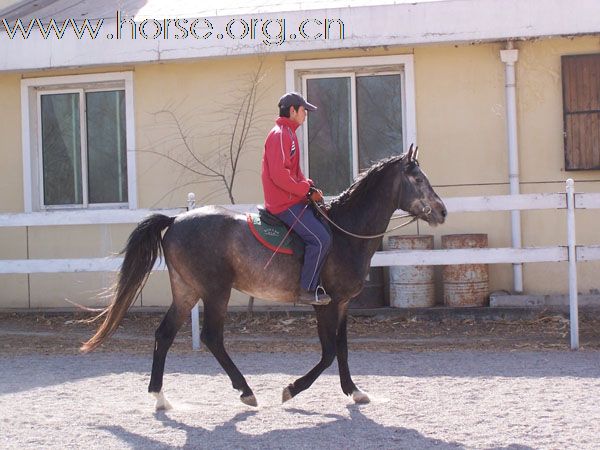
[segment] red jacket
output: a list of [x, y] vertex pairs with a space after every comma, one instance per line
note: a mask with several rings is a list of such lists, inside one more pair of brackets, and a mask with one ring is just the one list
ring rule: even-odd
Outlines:
[[299, 125], [288, 118], [280, 117], [276, 120], [276, 124], [266, 138], [262, 163], [262, 182], [266, 209], [273, 214], [277, 214], [298, 203], [306, 201], [306, 196], [313, 181], [305, 177], [300, 168], [300, 149], [295, 131]]

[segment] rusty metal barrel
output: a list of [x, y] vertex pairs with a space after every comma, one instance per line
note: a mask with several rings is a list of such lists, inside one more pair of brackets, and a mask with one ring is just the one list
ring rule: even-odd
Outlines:
[[[480, 306], [486, 306], [488, 302], [489, 286], [489, 281], [488, 266], [485, 264], [466, 264], [462, 265], [451, 265], [443, 266], [442, 272], [444, 303], [447, 306], [457, 307]], [[488, 247], [488, 239], [487, 234], [455, 234], [453, 235], [442, 235], [442, 249], [483, 248]]]
[[[434, 269], [433, 266], [393, 266], [389, 268], [390, 292], [390, 305], [397, 308], [418, 307], [430, 307], [435, 305]], [[388, 240], [389, 249], [410, 250], [422, 250], [433, 249], [434, 245], [434, 237], [431, 235], [405, 235], [401, 236], [390, 236]]]

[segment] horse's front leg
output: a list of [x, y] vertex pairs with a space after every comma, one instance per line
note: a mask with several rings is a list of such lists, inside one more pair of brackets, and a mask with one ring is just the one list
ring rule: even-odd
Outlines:
[[333, 302], [326, 306], [315, 306], [317, 317], [318, 332], [322, 350], [321, 361], [305, 375], [286, 387], [283, 391], [282, 398], [282, 402], [286, 402], [298, 394], [310, 387], [323, 371], [332, 364], [336, 354], [336, 333], [338, 313], [337, 305]]
[[349, 396], [351, 395], [354, 402], [362, 404], [369, 403], [370, 399], [368, 395], [356, 386], [351, 377], [348, 362], [347, 326], [347, 303], [340, 307], [339, 315], [340, 315], [337, 331], [336, 342], [337, 355], [341, 387], [344, 393]]

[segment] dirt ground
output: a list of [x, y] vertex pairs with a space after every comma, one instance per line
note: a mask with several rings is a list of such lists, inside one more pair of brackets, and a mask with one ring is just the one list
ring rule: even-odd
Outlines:
[[308, 371], [320, 359], [314, 314], [231, 314], [226, 327], [226, 341], [234, 360], [259, 399], [257, 409], [242, 404], [216, 359], [205, 351], [192, 352], [190, 325], [183, 328], [167, 361], [164, 389], [174, 409], [155, 413], [153, 398], [146, 393], [150, 374], [154, 331], [161, 319], [159, 314], [129, 314], [116, 335], [95, 353], [79, 356], [78, 345], [92, 334], [94, 325], [80, 323], [73, 314], [0, 314], [0, 433], [3, 449], [201, 449], [388, 449], [575, 450], [600, 448], [600, 375], [600, 319], [581, 317], [581, 352], [569, 351], [569, 322], [561, 315], [543, 313], [531, 320], [499, 321], [450, 318], [421, 320], [388, 314], [351, 317], [349, 325], [350, 365], [355, 383], [371, 397], [370, 405], [356, 405], [341, 392], [336, 364], [328, 368], [310, 388], [282, 405], [282, 388]]
[[[429, 319], [406, 318], [386, 313], [368, 316], [357, 314], [350, 315], [348, 325], [350, 350], [388, 351], [407, 350], [454, 350], [467, 349], [490, 350], [526, 350], [551, 349], [564, 350], [569, 348], [569, 320], [558, 313], [541, 312], [536, 318], [529, 320], [479, 320], [455, 318]], [[289, 352], [318, 350], [319, 346], [314, 312], [313, 313], [230, 313], [226, 324], [225, 339], [228, 349], [235, 352]], [[0, 354], [13, 355], [33, 353], [48, 354], [77, 354], [79, 344], [91, 336], [97, 324], [84, 324], [80, 320], [91, 316], [78, 313], [53, 314], [5, 313], [0, 315]], [[119, 351], [147, 353], [152, 350], [154, 333], [162, 318], [162, 313], [129, 313], [123, 321], [117, 333], [98, 350], [102, 352]], [[580, 344], [582, 349], [600, 349], [600, 318], [588, 315], [580, 318]], [[191, 327], [188, 322], [179, 332], [172, 351], [182, 353], [191, 352]]]

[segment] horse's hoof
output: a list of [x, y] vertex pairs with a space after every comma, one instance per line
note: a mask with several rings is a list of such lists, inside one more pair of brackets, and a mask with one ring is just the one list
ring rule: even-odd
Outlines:
[[370, 403], [370, 399], [369, 397], [366, 393], [359, 390], [355, 390], [352, 394], [352, 398], [355, 403], [360, 404], [366, 404]]
[[293, 398], [293, 396], [288, 386], [283, 390], [282, 397], [282, 403], [284, 403], [288, 401]]
[[248, 396], [240, 396], [240, 400], [245, 404], [253, 407], [257, 407], [258, 405], [257, 401], [254, 395], [255, 394], [252, 394]]
[[155, 410], [157, 411], [164, 410], [168, 410], [172, 409], [172, 405], [169, 402], [164, 395], [162, 391], [158, 392], [159, 393], [153, 392], [152, 394], [156, 399]]

